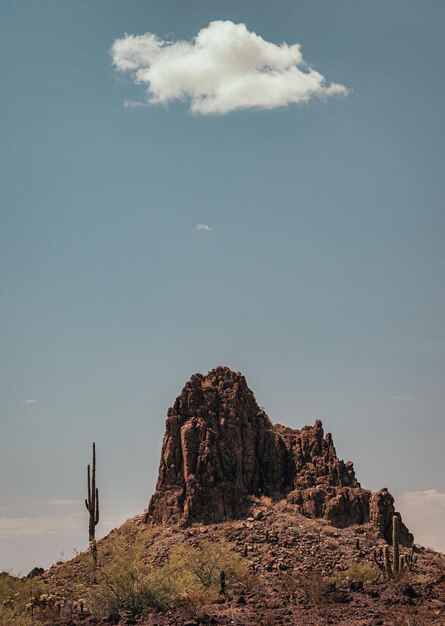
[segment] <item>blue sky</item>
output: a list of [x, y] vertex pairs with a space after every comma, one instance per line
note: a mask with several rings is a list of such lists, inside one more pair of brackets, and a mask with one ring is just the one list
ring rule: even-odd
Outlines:
[[[445, 497], [444, 470], [444, 191], [444, 3], [429, 1], [299, 1], [263, 2], [67, 0], [3, 0], [0, 6], [1, 262], [0, 515], [1, 568], [27, 569], [86, 546], [85, 471], [93, 439], [97, 444], [104, 531], [145, 508], [155, 483], [166, 411], [191, 374], [223, 363], [242, 372], [272, 420], [299, 427], [319, 417], [333, 434], [339, 455], [355, 462], [358, 478], [368, 488], [388, 486], [404, 507], [413, 531], [443, 550]], [[150, 32], [167, 41], [190, 41], [213, 20], [231, 20], [275, 44], [300, 44], [304, 60], [330, 83], [344, 85], [349, 92], [266, 110], [254, 108], [209, 115], [190, 112], [188, 100], [128, 107], [145, 101], [147, 84], [135, 84], [130, 75], [113, 67], [110, 51], [116, 39]], [[432, 522], [425, 530], [414, 513], [428, 501]]]

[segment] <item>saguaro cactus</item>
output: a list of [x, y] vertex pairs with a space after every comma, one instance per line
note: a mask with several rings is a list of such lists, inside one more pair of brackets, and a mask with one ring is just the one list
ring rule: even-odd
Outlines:
[[389, 578], [397, 579], [401, 578], [407, 569], [411, 569], [416, 562], [417, 557], [413, 546], [408, 553], [401, 554], [399, 540], [399, 525], [400, 521], [398, 516], [394, 514], [392, 521], [392, 558], [391, 560], [390, 546], [386, 545], [382, 548], [375, 548], [373, 556], [376, 564]]
[[384, 566], [388, 577], [396, 579], [402, 575], [406, 566], [406, 558], [404, 554], [400, 555], [399, 544], [399, 517], [394, 514], [392, 521], [392, 564], [391, 562], [388, 545], [384, 545]]
[[89, 542], [93, 563], [93, 582], [96, 582], [97, 558], [97, 546], [95, 538], [95, 527], [98, 523], [99, 519], [99, 494], [98, 489], [96, 486], [96, 454], [95, 443], [93, 443], [93, 448], [92, 469], [88, 463], [87, 470], [88, 497], [85, 501], [85, 505], [89, 513]]

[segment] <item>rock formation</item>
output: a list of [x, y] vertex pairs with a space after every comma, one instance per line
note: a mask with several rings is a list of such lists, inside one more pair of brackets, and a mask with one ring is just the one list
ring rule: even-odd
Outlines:
[[[304, 515], [328, 520], [333, 526], [342, 527], [371, 521], [389, 541], [391, 522], [394, 511], [394, 500], [386, 489], [374, 493], [361, 487], [355, 476], [352, 462], [345, 463], [337, 457], [331, 434], [324, 435], [321, 421], [298, 430], [277, 424], [273, 425], [263, 409], [259, 407], [243, 376], [225, 367], [217, 367], [205, 376], [198, 374], [193, 375], [168, 413], [156, 491], [150, 501], [147, 518], [157, 523], [177, 522], [188, 523], [194, 522], [213, 523], [246, 515], [249, 505], [249, 496], [267, 495], [275, 500], [286, 499]], [[409, 546], [414, 538], [401, 523], [401, 542]]]

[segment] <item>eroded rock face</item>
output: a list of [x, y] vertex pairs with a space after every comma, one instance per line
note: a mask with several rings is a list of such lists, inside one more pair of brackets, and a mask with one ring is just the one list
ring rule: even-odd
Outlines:
[[[362, 488], [356, 478], [352, 462], [345, 463], [337, 457], [331, 434], [324, 435], [321, 421], [298, 430], [277, 424], [273, 426], [263, 409], [259, 407], [243, 376], [224, 367], [218, 367], [205, 375], [195, 374], [186, 385], [174, 405], [168, 412], [156, 490], [149, 504], [148, 518], [157, 523], [178, 522], [192, 522], [211, 523], [244, 516], [249, 506], [248, 496], [268, 495], [275, 499], [288, 499], [289, 503], [296, 505], [301, 513], [309, 517], [321, 517], [340, 527], [372, 521], [389, 541], [394, 510], [393, 499], [386, 489], [374, 494]], [[413, 538], [401, 523], [401, 540], [408, 546]]]
[[399, 528], [399, 536], [401, 544], [407, 546], [411, 546], [413, 542], [413, 536], [405, 525], [401, 520], [400, 514], [395, 511], [394, 504], [394, 499], [386, 487], [377, 492], [372, 493], [370, 501], [370, 519], [373, 523], [380, 531], [382, 535], [386, 538], [389, 543], [392, 539], [392, 519], [394, 515], [398, 515], [400, 519]]
[[283, 492], [288, 481], [287, 470], [287, 449], [281, 437], [275, 432], [269, 419], [257, 403], [243, 376], [226, 368], [218, 367], [205, 376], [199, 374], [193, 375], [168, 413], [157, 486], [149, 507], [149, 516], [157, 522], [182, 519], [189, 521], [215, 522], [238, 517], [245, 513], [248, 495], [270, 495]]
[[292, 481], [291, 490], [287, 497], [289, 502], [297, 505], [302, 513], [310, 517], [324, 517], [334, 525], [340, 527], [363, 523], [369, 521], [369, 505], [371, 493], [361, 488], [356, 478], [352, 462], [345, 462], [338, 459], [331, 434], [324, 435], [321, 421], [317, 420], [313, 426], [305, 426], [300, 431], [276, 424], [275, 429], [283, 439], [289, 454]]

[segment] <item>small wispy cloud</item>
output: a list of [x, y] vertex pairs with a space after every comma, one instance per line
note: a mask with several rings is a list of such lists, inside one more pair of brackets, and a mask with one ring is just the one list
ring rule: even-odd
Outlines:
[[313, 97], [324, 99], [333, 95], [347, 96], [348, 90], [345, 86], [335, 83], [328, 84], [325, 77], [306, 63], [302, 56], [300, 44], [274, 43], [267, 41], [247, 28], [245, 24], [219, 20], [211, 22], [199, 31], [192, 40], [167, 41], [150, 32], [140, 35], [128, 34], [114, 41], [111, 51], [114, 66], [121, 72], [129, 72], [134, 82], [139, 85], [145, 85], [147, 90], [147, 102], [151, 104], [164, 104], [176, 100], [189, 102], [191, 111], [197, 114], [222, 114], [241, 109], [272, 109], [295, 103], [306, 103]]
[[205, 231], [209, 232], [213, 230], [214, 229], [210, 226], [206, 224], [197, 224], [196, 226], [196, 230], [199, 231]]
[[147, 103], [138, 101], [134, 101], [129, 99], [125, 99], [123, 103], [124, 108], [131, 109], [141, 108], [142, 107], [147, 106]]
[[36, 400], [32, 398], [25, 400], [25, 404], [29, 405], [36, 404], [37, 404], [37, 400]]
[[410, 402], [412, 401], [412, 397], [408, 396], [396, 395], [394, 395], [393, 398], [394, 399], [402, 401]]

